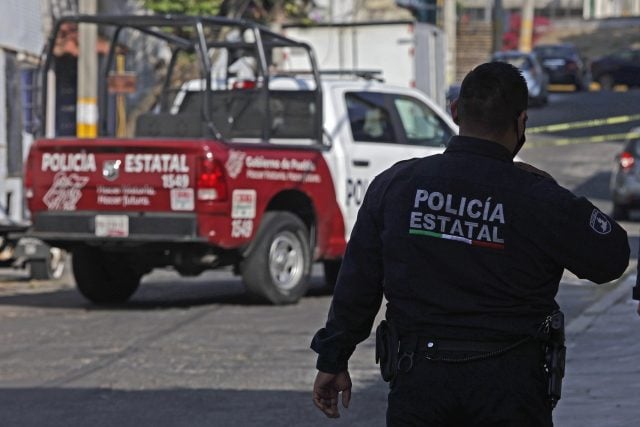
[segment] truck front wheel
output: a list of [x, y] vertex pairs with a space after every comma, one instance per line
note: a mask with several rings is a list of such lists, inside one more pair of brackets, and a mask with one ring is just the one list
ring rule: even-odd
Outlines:
[[246, 257], [240, 265], [243, 281], [248, 292], [252, 297], [278, 305], [296, 303], [306, 292], [308, 287], [311, 264], [311, 252], [307, 227], [297, 216], [287, 212], [268, 212], [264, 215], [253, 246]]
[[129, 299], [138, 288], [142, 274], [136, 271], [125, 254], [121, 254], [105, 252], [95, 248], [85, 247], [72, 251], [72, 267], [78, 291], [87, 299], [93, 303], [100, 305], [124, 303]]

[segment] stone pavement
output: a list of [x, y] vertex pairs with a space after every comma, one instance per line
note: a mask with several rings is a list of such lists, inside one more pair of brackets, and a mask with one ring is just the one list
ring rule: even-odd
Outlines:
[[617, 282], [616, 287], [566, 325], [567, 343], [567, 364], [563, 390], [563, 397], [554, 411], [554, 426], [559, 427], [630, 427], [640, 425], [640, 317], [636, 311], [638, 303], [631, 299], [631, 291], [636, 279], [636, 264], [633, 260], [626, 275]]

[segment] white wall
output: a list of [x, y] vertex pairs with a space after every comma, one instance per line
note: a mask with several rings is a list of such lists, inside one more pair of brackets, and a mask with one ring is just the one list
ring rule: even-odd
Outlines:
[[[584, 0], [584, 18], [604, 18], [615, 17], [640, 16], [640, 0], [588, 0]], [[592, 1], [594, 5], [593, 10], [591, 10], [591, 5]]]
[[0, 220], [5, 217], [4, 215], [8, 208], [6, 204], [7, 197], [6, 196], [7, 187], [6, 183], [7, 171], [7, 139], [6, 118], [6, 110], [4, 106], [6, 103], [6, 77], [4, 72], [5, 68], [5, 54], [3, 49], [0, 49]]
[[324, 22], [352, 22], [353, 11], [355, 0], [316, 0], [317, 11]]
[[[31, 57], [40, 56], [45, 40], [43, 29], [43, 0], [0, 0], [0, 7], [0, 207], [2, 211], [1, 218], [5, 212], [11, 220], [19, 222], [24, 220], [23, 215], [23, 193], [21, 177], [8, 177], [7, 128], [7, 116], [6, 105], [8, 101], [6, 91], [6, 51], [21, 53]], [[31, 143], [31, 136], [23, 134], [22, 146], [25, 151]], [[10, 206], [6, 205], [10, 198]]]
[[2, 0], [0, 3], [0, 46], [16, 51], [25, 52], [38, 55], [40, 54], [44, 43], [44, 38], [42, 24], [42, 19], [41, 0]]

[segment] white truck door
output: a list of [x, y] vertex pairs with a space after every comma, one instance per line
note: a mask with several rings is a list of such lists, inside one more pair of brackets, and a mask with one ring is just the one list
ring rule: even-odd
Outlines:
[[381, 172], [397, 161], [403, 158], [402, 154], [398, 152], [397, 135], [391, 110], [391, 106], [387, 104], [387, 97], [382, 93], [362, 91], [350, 91], [344, 93], [344, 102], [346, 107], [349, 125], [344, 128], [349, 135], [345, 139], [345, 161], [346, 179], [345, 186], [346, 238], [350, 235], [369, 183]]
[[344, 200], [339, 200], [346, 215], [345, 228], [346, 236], [348, 240], [369, 183], [380, 173], [399, 161], [443, 152], [449, 138], [458, 131], [456, 127], [447, 115], [428, 101], [407, 93], [400, 93], [383, 91], [373, 92], [362, 90], [344, 91], [344, 102], [348, 123], [343, 129], [345, 172], [346, 170]]

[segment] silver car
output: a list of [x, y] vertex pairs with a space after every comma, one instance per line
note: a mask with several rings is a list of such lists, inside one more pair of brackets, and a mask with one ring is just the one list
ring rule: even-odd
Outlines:
[[616, 155], [614, 168], [612, 172], [610, 185], [613, 204], [613, 210], [612, 215], [615, 219], [622, 220], [629, 219], [629, 214], [632, 209], [640, 209], [640, 127], [636, 127], [630, 131], [629, 136], [622, 151]]
[[548, 76], [541, 65], [535, 53], [530, 53], [519, 51], [500, 51], [493, 54], [491, 58], [491, 62], [506, 62], [520, 69], [526, 81], [529, 93], [529, 106], [542, 106], [547, 104], [548, 100]]

